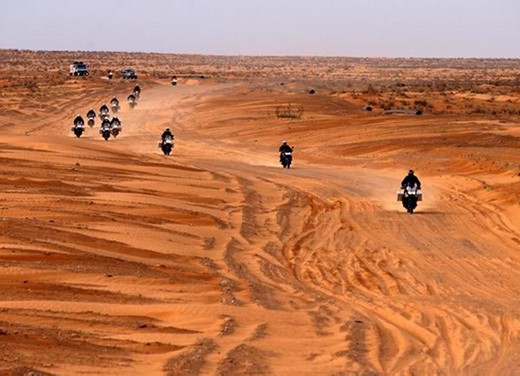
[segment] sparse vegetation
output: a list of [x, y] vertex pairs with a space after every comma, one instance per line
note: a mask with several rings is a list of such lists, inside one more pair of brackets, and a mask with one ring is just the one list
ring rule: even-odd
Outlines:
[[299, 119], [302, 117], [304, 110], [302, 106], [298, 105], [294, 105], [290, 103], [286, 104], [288, 105], [278, 106], [276, 108], [275, 113], [277, 117], [277, 118], [290, 119]]

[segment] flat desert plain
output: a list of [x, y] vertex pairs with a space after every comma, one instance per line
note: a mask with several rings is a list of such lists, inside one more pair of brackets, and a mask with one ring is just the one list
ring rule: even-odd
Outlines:
[[[520, 375], [520, 60], [375, 59], [271, 57], [233, 57], [116, 53], [56, 52], [1, 50], [0, 57], [0, 374], [16, 375]], [[73, 118], [105, 103], [115, 94], [121, 101], [122, 134], [105, 142], [99, 134], [99, 120], [78, 139], [70, 130]], [[423, 198], [414, 214], [407, 214], [395, 197], [402, 178], [412, 167], [423, 184]], [[172, 155], [164, 157], [157, 145], [163, 128], [170, 127], [177, 138]], [[295, 147], [293, 167], [283, 170], [278, 161], [278, 147], [283, 139]], [[80, 60], [90, 65], [90, 77], [68, 77], [69, 63]], [[130, 109], [125, 99], [137, 81], [143, 90], [137, 106]], [[120, 79], [117, 72], [128, 66], [137, 69], [138, 81]], [[108, 68], [117, 73], [112, 81], [105, 78]], [[178, 74], [178, 86], [170, 85], [171, 74]]]

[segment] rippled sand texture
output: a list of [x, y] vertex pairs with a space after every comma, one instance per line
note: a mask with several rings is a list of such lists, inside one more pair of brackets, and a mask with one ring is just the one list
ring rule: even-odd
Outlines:
[[[101, 67], [87, 79], [71, 79], [59, 71], [70, 56], [65, 53], [29, 54], [1, 51], [4, 67], [0, 98], [0, 290], [0, 372], [8, 373], [131, 375], [259, 374], [296, 375], [515, 375], [520, 363], [520, 153], [519, 93], [509, 81], [495, 85], [484, 82], [470, 89], [461, 77], [482, 77], [481, 61], [439, 71], [420, 60], [415, 68], [402, 68], [399, 62], [350, 62], [341, 82], [329, 79], [343, 74], [336, 59], [333, 71], [319, 70], [328, 63], [295, 59], [293, 74], [289, 57], [283, 66], [260, 59], [246, 70], [243, 63], [223, 59], [220, 66], [193, 56], [182, 63], [207, 77], [187, 73], [174, 88], [169, 80], [168, 55], [138, 55], [136, 65], [142, 72], [140, 103], [132, 110], [123, 101], [135, 82], [103, 80]], [[99, 122], [78, 140], [69, 129], [74, 116], [109, 101], [113, 94], [121, 97], [122, 134], [106, 143], [98, 133]], [[423, 182], [424, 198], [413, 215], [406, 214], [394, 196], [404, 174], [412, 166]], [[277, 147], [284, 138], [295, 147], [293, 168], [285, 171], [278, 163]], [[175, 132], [176, 144], [172, 156], [164, 157], [157, 147], [159, 135], [167, 125]], [[305, 109], [300, 119], [278, 119], [275, 108], [289, 104]], [[422, 108], [424, 116], [383, 115], [384, 108]], [[411, 81], [418, 76], [427, 81], [436, 74], [451, 85], [441, 88]], [[520, 62], [497, 68], [503, 77], [519, 77]], [[89, 64], [110, 65], [98, 53]], [[393, 86], [395, 71], [407, 86]], [[47, 74], [36, 75], [33, 67], [43, 67]], [[384, 76], [391, 80], [381, 89]], [[375, 110], [362, 111], [369, 103]]]

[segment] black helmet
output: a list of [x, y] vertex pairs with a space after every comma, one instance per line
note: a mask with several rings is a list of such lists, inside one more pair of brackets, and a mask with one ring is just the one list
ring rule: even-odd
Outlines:
[[414, 170], [412, 169], [411, 168], [408, 172], [409, 175], [414, 175]]

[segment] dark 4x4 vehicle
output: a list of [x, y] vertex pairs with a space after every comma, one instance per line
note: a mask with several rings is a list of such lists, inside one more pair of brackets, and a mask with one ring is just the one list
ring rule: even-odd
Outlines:
[[128, 68], [126, 69], [121, 70], [121, 77], [124, 79], [137, 79], [137, 75], [134, 69]]

